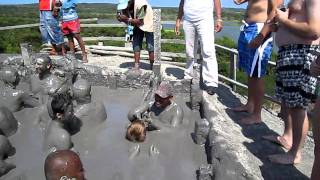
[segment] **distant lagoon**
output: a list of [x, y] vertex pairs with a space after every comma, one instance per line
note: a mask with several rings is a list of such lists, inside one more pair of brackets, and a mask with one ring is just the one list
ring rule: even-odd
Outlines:
[[[238, 38], [239, 36], [240, 30], [240, 26], [233, 22], [225, 22], [222, 24], [224, 24], [223, 28], [221, 32], [215, 34], [216, 36], [216, 38], [220, 38], [224, 36], [228, 37], [235, 41], [237, 43]], [[105, 19], [99, 19], [98, 22], [98, 24], [118, 24], [119, 22], [115, 20]], [[163, 28], [167, 30], [173, 30], [175, 25], [172, 20], [170, 23], [169, 20], [166, 24], [166, 21], [163, 25]], [[212, 28], [214, 28], [213, 26]]]

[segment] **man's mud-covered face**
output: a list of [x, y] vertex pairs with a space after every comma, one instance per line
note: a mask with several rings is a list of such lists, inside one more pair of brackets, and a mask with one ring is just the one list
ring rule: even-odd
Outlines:
[[41, 58], [38, 58], [36, 61], [35, 67], [37, 72], [37, 73], [41, 74], [47, 71], [50, 67], [48, 62], [45, 62], [45, 60]]
[[160, 108], [164, 108], [171, 104], [171, 103], [170, 99], [173, 98], [171, 96], [164, 98], [161, 97], [157, 94], [155, 94], [155, 106]]

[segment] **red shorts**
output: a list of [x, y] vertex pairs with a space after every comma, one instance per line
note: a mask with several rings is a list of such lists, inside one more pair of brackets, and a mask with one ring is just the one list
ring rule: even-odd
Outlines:
[[73, 34], [80, 33], [80, 23], [79, 19], [74, 20], [65, 22], [62, 22], [62, 31], [64, 35]]

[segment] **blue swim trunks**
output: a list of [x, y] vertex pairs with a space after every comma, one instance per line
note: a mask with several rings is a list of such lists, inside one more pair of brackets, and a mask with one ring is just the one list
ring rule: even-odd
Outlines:
[[253, 77], [258, 77], [258, 78], [262, 77], [266, 75], [266, 69], [268, 62], [268, 61], [271, 57], [273, 44], [273, 39], [271, 36], [265, 40], [263, 44], [259, 47], [256, 49], [249, 48], [248, 45], [258, 34], [261, 30], [263, 26], [263, 23], [249, 23], [251, 24], [244, 23], [240, 30], [241, 30], [240, 35], [238, 41], [238, 53], [239, 51], [238, 60], [238, 65], [240, 69], [244, 70], [247, 74], [248, 76]]
[[43, 43], [51, 43], [57, 45], [59, 45], [63, 43], [64, 41], [62, 32], [59, 26], [59, 24], [58, 20], [54, 17], [52, 15], [52, 11], [40, 11], [40, 29]]

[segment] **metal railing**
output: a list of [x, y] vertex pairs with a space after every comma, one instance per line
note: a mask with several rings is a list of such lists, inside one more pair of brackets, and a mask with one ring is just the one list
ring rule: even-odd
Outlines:
[[[229, 53], [229, 57], [230, 61], [229, 68], [230, 72], [228, 76], [225, 76], [221, 74], [219, 74], [219, 78], [224, 81], [228, 82], [234, 92], [235, 91], [237, 86], [248, 89], [248, 86], [238, 81], [237, 80], [237, 64], [238, 52], [236, 49], [230, 48], [216, 44], [215, 45], [216, 49], [218, 49], [226, 51]], [[84, 42], [85, 41], [124, 41], [124, 37], [83, 37]], [[81, 27], [91, 28], [104, 27], [102, 28], [119, 27], [126, 27], [126, 25], [124, 24], [81, 24]], [[29, 24], [12, 26], [0, 27], [0, 31], [7, 30], [26, 28], [36, 27], [40, 24], [36, 23], [34, 24]], [[185, 41], [180, 39], [161, 39], [161, 43], [178, 44], [185, 44]], [[280, 104], [280, 102], [278, 101], [273, 97], [265, 93], [264, 97], [268, 100], [275, 103]], [[99, 19], [95, 18], [91, 18], [93, 19], [82, 19], [81, 22], [95, 22]], [[275, 66], [275, 62], [273, 62], [269, 61], [269, 65], [274, 66]], [[180, 56], [181, 56], [182, 53], [176, 53]], [[167, 22], [163, 22], [161, 23], [165, 23]]]

